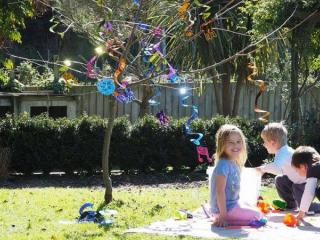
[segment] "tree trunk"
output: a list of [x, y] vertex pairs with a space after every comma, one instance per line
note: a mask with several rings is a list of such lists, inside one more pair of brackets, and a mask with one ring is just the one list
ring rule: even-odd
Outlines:
[[210, 73], [213, 78], [212, 77], [214, 90], [215, 96], [216, 105], [218, 113], [218, 114], [222, 114], [222, 113], [221, 96], [219, 90], [220, 89], [217, 85], [217, 80], [216, 76], [218, 75], [217, 71], [214, 70], [210, 71]]
[[230, 63], [226, 63], [223, 68], [224, 70], [224, 72], [222, 78], [222, 105], [223, 115], [226, 116], [231, 115], [231, 104], [232, 98], [230, 89], [231, 75], [231, 68]]
[[109, 157], [111, 137], [114, 124], [115, 117], [116, 115], [116, 102], [115, 98], [111, 97], [110, 98], [110, 116], [108, 120], [107, 128], [105, 133], [103, 145], [102, 160], [103, 180], [105, 187], [106, 187], [105, 192], [104, 198], [105, 200], [105, 204], [111, 203], [112, 199], [112, 184], [109, 172]]
[[152, 98], [153, 94], [154, 91], [153, 91], [152, 87], [148, 86], [143, 86], [143, 97], [140, 105], [139, 118], [143, 117], [144, 116], [149, 113], [149, 103], [148, 101]]
[[299, 125], [300, 114], [299, 107], [300, 109], [299, 98], [299, 81], [298, 77], [299, 71], [299, 51], [297, 41], [298, 33], [297, 29], [294, 29], [292, 34], [291, 45], [291, 109], [290, 113], [291, 119], [291, 124], [295, 126], [292, 133], [291, 137], [293, 146], [297, 146], [300, 142], [301, 137], [302, 133], [301, 129], [302, 129]]
[[297, 33], [296, 28], [293, 32], [292, 36], [291, 49], [291, 114], [290, 112], [291, 118], [291, 123], [294, 124], [299, 122], [299, 98], [298, 93], [299, 95], [298, 76], [299, 67], [298, 60], [298, 47], [295, 40], [295, 36]]
[[239, 108], [240, 104], [240, 95], [242, 88], [243, 84], [245, 81], [247, 73], [247, 64], [248, 64], [247, 60], [241, 59], [240, 60], [240, 64], [238, 64], [237, 69], [238, 77], [237, 79], [235, 91], [233, 104], [232, 115], [234, 117], [238, 115]]

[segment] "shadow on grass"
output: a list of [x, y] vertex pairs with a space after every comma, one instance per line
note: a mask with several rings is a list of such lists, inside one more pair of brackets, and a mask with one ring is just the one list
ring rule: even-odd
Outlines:
[[[202, 171], [200, 172], [192, 171], [194, 172], [174, 172], [172, 171], [164, 172], [134, 173], [129, 174], [119, 171], [113, 171], [111, 174], [112, 183], [114, 188], [137, 186], [146, 186], [169, 187], [166, 185], [172, 185], [179, 188], [194, 186], [199, 186], [207, 182], [207, 177], [206, 173]], [[63, 173], [52, 173], [48, 175], [38, 173], [29, 176], [19, 175], [10, 175], [6, 180], [0, 180], [0, 187], [5, 189], [28, 188], [58, 187], [71, 188], [94, 187], [104, 187], [101, 174], [88, 176], [84, 175], [67, 175]]]

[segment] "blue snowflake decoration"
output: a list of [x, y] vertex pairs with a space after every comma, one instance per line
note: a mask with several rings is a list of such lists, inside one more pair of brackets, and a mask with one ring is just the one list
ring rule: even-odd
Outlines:
[[109, 78], [104, 78], [96, 84], [98, 90], [101, 94], [106, 95], [111, 95], [115, 90], [115, 85], [113, 80]]

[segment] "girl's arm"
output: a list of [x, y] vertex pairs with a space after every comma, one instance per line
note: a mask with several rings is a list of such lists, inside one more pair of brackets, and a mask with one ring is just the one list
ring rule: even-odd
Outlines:
[[226, 215], [227, 215], [226, 200], [225, 192], [226, 182], [226, 177], [223, 175], [217, 175], [215, 181], [216, 179], [216, 195], [217, 203], [219, 210], [219, 215], [216, 219], [214, 223], [214, 225], [219, 227], [223, 227], [227, 226]]
[[315, 195], [315, 192], [317, 185], [318, 178], [307, 178], [307, 180], [304, 191], [302, 197], [300, 205], [300, 210], [298, 215], [297, 216], [298, 219], [300, 220], [304, 217], [305, 213], [306, 212], [307, 212], [313, 200]]

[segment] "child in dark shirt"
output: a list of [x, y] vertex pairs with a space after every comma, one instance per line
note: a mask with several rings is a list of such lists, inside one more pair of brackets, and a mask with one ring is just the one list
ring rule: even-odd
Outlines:
[[320, 184], [319, 186], [320, 178], [320, 156], [318, 152], [314, 148], [307, 146], [300, 146], [294, 151], [291, 164], [295, 168], [299, 175], [307, 178], [306, 186], [305, 187], [301, 201], [299, 214], [297, 216], [298, 220], [300, 220], [304, 217], [310, 206], [315, 196], [320, 200]]

